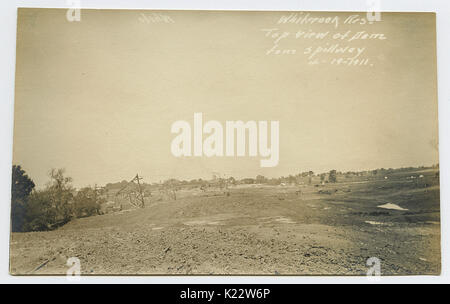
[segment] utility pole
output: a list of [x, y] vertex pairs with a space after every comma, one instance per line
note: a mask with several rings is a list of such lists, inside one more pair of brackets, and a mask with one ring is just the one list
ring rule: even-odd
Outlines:
[[140, 196], [141, 202], [141, 207], [143, 208], [145, 207], [145, 203], [144, 198], [141, 187], [140, 180], [144, 178], [140, 177], [139, 176], [137, 173], [135, 178], [137, 182]]
[[[126, 196], [124, 197], [128, 196], [131, 205], [138, 207], [144, 208], [145, 206], [144, 194], [142, 188], [140, 181], [140, 180], [144, 179], [137, 174], [136, 175], [136, 176], [115, 194], [116, 197], [120, 195], [121, 194]], [[124, 193], [123, 192], [127, 189], [125, 188], [129, 188], [130, 184], [136, 185], [135, 182], [137, 182], [138, 190], [138, 192], [131, 190], [133, 191], [128, 191]], [[137, 203], [133, 203], [133, 202], [132, 198], [131, 193], [136, 200], [137, 198]], [[139, 200], [140, 202], [140, 207], [139, 204]]]

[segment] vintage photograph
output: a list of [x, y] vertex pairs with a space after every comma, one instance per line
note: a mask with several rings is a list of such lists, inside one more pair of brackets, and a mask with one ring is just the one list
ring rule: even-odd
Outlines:
[[376, 12], [227, 11], [18, 8], [17, 27], [11, 208], [10, 275], [296, 275], [370, 276], [439, 275], [441, 271], [440, 192], [436, 44], [436, 17], [434, 13]]

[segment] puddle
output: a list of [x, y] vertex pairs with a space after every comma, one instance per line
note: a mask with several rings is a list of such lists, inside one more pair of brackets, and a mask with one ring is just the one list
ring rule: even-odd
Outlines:
[[263, 220], [264, 223], [271, 223], [276, 222], [281, 223], [292, 224], [297, 223], [291, 219], [287, 217], [281, 216], [277, 216], [275, 217], [262, 217], [258, 219]]
[[198, 221], [193, 221], [185, 222], [184, 224], [189, 226], [198, 225], [220, 225], [220, 222], [218, 221], [212, 221], [200, 220], [196, 220]]
[[211, 225], [218, 225], [221, 223], [217, 221], [211, 221], [213, 222], [209, 222], [206, 224]]
[[366, 221], [364, 222], [372, 225], [382, 225], [385, 223], [373, 221]]
[[405, 209], [395, 204], [389, 203], [388, 203], [381, 205], [377, 206], [377, 207], [386, 209], [399, 210], [403, 211], [407, 211], [409, 209]]
[[152, 230], [160, 230], [164, 228], [165, 227], [156, 227], [152, 228]]
[[279, 216], [281, 217], [279, 217], [274, 219], [274, 221], [278, 221], [276, 222], [291, 224], [296, 222], [291, 219], [286, 217]]

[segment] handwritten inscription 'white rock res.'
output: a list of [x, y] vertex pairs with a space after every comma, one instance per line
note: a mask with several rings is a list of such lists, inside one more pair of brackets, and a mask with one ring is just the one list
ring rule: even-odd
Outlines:
[[304, 14], [304, 12], [301, 12], [297, 13], [293, 13], [289, 15], [288, 16], [284, 15], [278, 20], [278, 24], [285, 24], [285, 23], [305, 25], [322, 24], [330, 24], [336, 28], [338, 28], [339, 24], [339, 19], [337, 16], [329, 17], [314, 17], [309, 13]]
[[[279, 159], [279, 121], [270, 121], [270, 149], [268, 145], [268, 121], [249, 121], [245, 123], [242, 121], [226, 121], [225, 128], [225, 152], [224, 149], [224, 133], [222, 124], [218, 121], [212, 120], [207, 122], [203, 125], [203, 113], [194, 113], [193, 146], [193, 154], [192, 151], [192, 137], [191, 126], [189, 122], [182, 120], [174, 122], [171, 127], [171, 132], [178, 134], [173, 140], [171, 144], [171, 152], [175, 157], [190, 156], [218, 156], [239, 157], [246, 156], [246, 150], [248, 150], [248, 156], [255, 157], [259, 155], [268, 159], [260, 159], [260, 167], [274, 167], [278, 165]], [[248, 132], [248, 149], [246, 149], [247, 137], [245, 136]], [[210, 135], [203, 140], [203, 133]]]

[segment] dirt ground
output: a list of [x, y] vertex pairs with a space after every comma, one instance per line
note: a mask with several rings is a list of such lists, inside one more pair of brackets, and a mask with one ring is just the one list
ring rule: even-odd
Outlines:
[[[131, 209], [109, 214], [74, 220], [57, 230], [46, 232], [12, 233], [10, 248], [10, 270], [12, 274], [21, 275], [65, 274], [68, 269], [66, 262], [69, 257], [76, 257], [80, 259], [82, 275], [212, 274], [261, 275], [365, 275], [368, 268], [365, 261], [372, 256], [380, 259], [382, 275], [406, 275], [425, 274], [436, 275], [440, 273], [440, 234], [439, 185], [422, 185], [400, 176], [396, 179], [333, 184], [317, 187], [313, 185], [287, 186], [246, 185], [231, 188], [229, 197], [220, 191], [180, 190], [176, 200], [154, 202], [143, 209]], [[405, 210], [386, 209], [377, 207], [387, 203], [394, 204]], [[300, 187], [302, 194], [296, 193]]]

